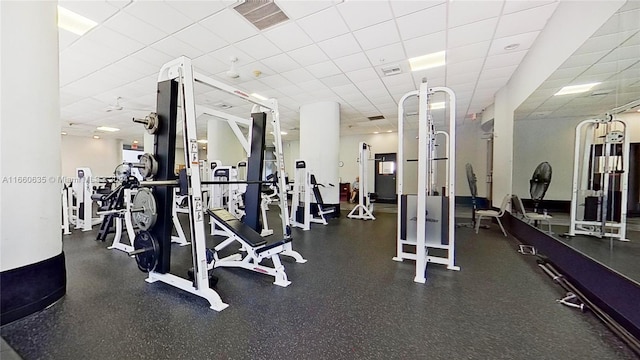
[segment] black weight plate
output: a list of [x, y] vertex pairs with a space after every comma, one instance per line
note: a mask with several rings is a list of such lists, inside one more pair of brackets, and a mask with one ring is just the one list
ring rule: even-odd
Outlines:
[[149, 272], [154, 270], [157, 265], [160, 254], [159, 255], [160, 247], [158, 242], [149, 231], [139, 231], [134, 240], [134, 250], [144, 249], [144, 252], [136, 254], [135, 257], [139, 269], [144, 272]]

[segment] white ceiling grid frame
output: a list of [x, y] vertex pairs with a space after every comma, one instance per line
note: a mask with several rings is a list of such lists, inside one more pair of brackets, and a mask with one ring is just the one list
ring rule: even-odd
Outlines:
[[326, 61], [321, 63], [316, 64], [306, 67], [308, 71], [318, 78], [323, 78], [340, 74], [343, 72], [337, 67], [333, 61]]
[[353, 71], [367, 68], [371, 66], [367, 57], [363, 52], [360, 52], [355, 54], [339, 58], [338, 59], [334, 59], [334, 63], [345, 73]]
[[321, 49], [317, 45], [313, 44], [294, 50], [286, 52], [290, 57], [294, 59], [297, 63], [303, 66], [307, 66], [315, 64], [329, 60], [329, 59]]
[[353, 35], [350, 33], [348, 33], [334, 38], [319, 42], [318, 45], [327, 55], [333, 59], [350, 55], [360, 52], [361, 50], [360, 46]]
[[[396, 21], [399, 30], [399, 34], [403, 41], [426, 35], [446, 30], [447, 26], [447, 4], [445, 3], [440, 5], [428, 8], [424, 10], [398, 17]], [[416, 24], [420, 24], [422, 26], [416, 26]]]
[[182, 29], [192, 24], [194, 21], [177, 11], [175, 9], [164, 3], [152, 1], [135, 1], [124, 8], [124, 11], [132, 15], [141, 21], [151, 24], [162, 24], [162, 29], [166, 32], [170, 34]]
[[105, 1], [73, 1], [59, 0], [57, 5], [90, 19], [98, 23], [100, 23], [108, 19], [120, 10], [118, 7], [112, 5]]
[[259, 31], [237, 12], [230, 8], [226, 8], [209, 17], [202, 20], [199, 23], [226, 41], [231, 44], [251, 37], [259, 34]]
[[121, 11], [105, 22], [102, 26], [109, 28], [123, 35], [129, 36], [131, 38], [146, 45], [152, 44], [168, 35], [166, 31], [140, 20], [131, 14]]
[[197, 23], [175, 33], [174, 37], [204, 53], [206, 53], [214, 51], [229, 45], [228, 42], [219, 37], [200, 24]]
[[247, 53], [251, 53], [257, 60], [261, 60], [282, 53], [274, 44], [261, 34], [258, 34], [246, 39], [240, 41], [235, 43], [235, 47]]
[[175, 58], [182, 56], [186, 56], [190, 58], [196, 58], [204, 54], [205, 52], [190, 45], [184, 42], [178, 38], [174, 35], [174, 36], [167, 37], [157, 42], [150, 46], [152, 48], [158, 50], [167, 54]]
[[228, 7], [238, 2], [235, 0], [228, 0], [204, 1], [200, 0], [196, 1], [180, 0], [169, 1], [165, 0], [165, 3], [176, 10], [194, 21], [199, 21]]
[[395, 21], [391, 20], [364, 28], [353, 32], [353, 33], [363, 50], [369, 50], [374, 48], [399, 42], [400, 40]]
[[301, 28], [294, 22], [290, 21], [275, 26], [264, 31], [264, 35], [284, 52], [286, 52], [312, 44], [313, 40], [303, 32]]
[[409, 70], [406, 64], [406, 56], [404, 48], [400, 42], [365, 51], [365, 53], [371, 63], [375, 66], [386, 67], [386, 66], [399, 65], [405, 72]]
[[[390, 6], [387, 1], [347, 1], [337, 5], [337, 8], [349, 27], [353, 31], [358, 30], [363, 28], [369, 26], [389, 20], [393, 19]], [[365, 14], [363, 14], [363, 3], [366, 7]]]
[[495, 37], [500, 38], [514, 34], [523, 33], [542, 30], [546, 24], [548, 20], [552, 15], [557, 7], [558, 3], [549, 4], [501, 16], [496, 33]]
[[[446, 50], [446, 32], [443, 31], [404, 41], [405, 50], [408, 58], [411, 58], [445, 50]], [[447, 62], [450, 58], [450, 54], [447, 51]]]
[[296, 21], [301, 28], [309, 35], [314, 42], [318, 42], [341, 35], [349, 32], [349, 29], [334, 6], [329, 8], [308, 16]]

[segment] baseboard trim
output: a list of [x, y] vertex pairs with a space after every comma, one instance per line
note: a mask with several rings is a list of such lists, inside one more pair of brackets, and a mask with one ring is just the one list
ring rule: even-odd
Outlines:
[[66, 294], [66, 268], [64, 251], [61, 254], [39, 262], [18, 268], [0, 272], [0, 282], [2, 295], [0, 299], [0, 324], [4, 325], [44, 309], [57, 301]]

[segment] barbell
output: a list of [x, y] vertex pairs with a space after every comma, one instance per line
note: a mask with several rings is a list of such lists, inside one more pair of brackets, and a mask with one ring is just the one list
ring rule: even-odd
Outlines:
[[132, 164], [132, 166], [139, 169], [141, 175], [146, 179], [151, 179], [157, 174], [158, 170], [158, 162], [153, 155], [148, 153], [145, 153], [139, 156], [139, 163]]
[[150, 134], [154, 134], [158, 131], [159, 125], [159, 119], [156, 113], [152, 112], [143, 119], [139, 119], [133, 118], [133, 122], [139, 123], [144, 125], [146, 130]]

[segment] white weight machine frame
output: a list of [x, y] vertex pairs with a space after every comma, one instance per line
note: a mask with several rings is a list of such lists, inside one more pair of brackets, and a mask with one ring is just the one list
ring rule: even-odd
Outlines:
[[[455, 93], [448, 87], [429, 87], [427, 82], [422, 82], [419, 90], [406, 93], [400, 100], [398, 106], [398, 144], [397, 167], [398, 218], [397, 229], [397, 253], [393, 260], [401, 262], [405, 259], [416, 260], [415, 282], [426, 283], [426, 269], [428, 262], [445, 265], [450, 270], [461, 270], [455, 263], [455, 152], [456, 100]], [[440, 132], [435, 131], [434, 124], [430, 109], [430, 96], [437, 92], [445, 92], [449, 97], [449, 131], [447, 137], [447, 181], [448, 211], [448, 241], [446, 245], [442, 244], [442, 239], [426, 239], [426, 227], [427, 197], [435, 193], [436, 173], [436, 165], [435, 138]], [[407, 99], [417, 96], [419, 101], [418, 122], [419, 122], [418, 163], [417, 225], [417, 237], [416, 242], [401, 239], [400, 229], [402, 225], [401, 200], [403, 194], [404, 144], [404, 104]], [[446, 250], [446, 256], [440, 257], [428, 255], [428, 248], [442, 249]], [[415, 253], [407, 252], [403, 250], [404, 245], [416, 246]]]
[[[574, 162], [569, 232], [566, 236], [584, 235], [628, 241], [626, 233], [629, 165], [630, 146], [627, 123], [623, 120], [614, 118], [616, 114], [640, 104], [640, 99], [621, 107], [617, 108], [606, 114], [603, 119], [589, 119], [581, 122], [575, 127]], [[612, 146], [622, 145], [622, 168], [620, 174], [620, 182], [621, 200], [620, 204], [612, 204], [612, 211], [619, 205], [621, 213], [620, 222], [608, 219], [608, 210], [610, 183], [610, 176], [617, 171], [613, 169]], [[597, 197], [597, 220], [584, 220], [585, 200], [587, 196]], [[592, 190], [593, 180], [596, 176], [600, 177], [601, 190]], [[595, 156], [595, 145], [602, 145], [602, 156]], [[578, 206], [583, 206], [583, 214], [582, 219], [578, 219]], [[581, 153], [583, 157], [581, 162], [580, 157]], [[600, 158], [600, 163], [595, 159]]]
[[369, 176], [368, 163], [370, 160], [371, 150], [371, 146], [363, 142], [359, 142], [359, 178], [358, 203], [350, 212], [347, 217], [352, 219], [369, 220], [375, 220], [375, 216], [373, 214], [373, 204], [370, 200], [370, 194], [368, 190], [369, 182]]
[[[329, 225], [324, 215], [333, 212], [333, 210], [327, 210], [323, 209], [321, 204], [316, 201], [318, 209], [318, 217], [314, 217], [311, 210], [312, 196], [313, 188], [312, 190], [311, 178], [312, 174], [310, 170], [307, 168], [306, 161], [299, 159], [295, 161], [295, 170], [294, 183], [292, 193], [292, 207], [290, 221], [292, 226], [300, 228], [305, 231], [310, 230], [311, 223], [316, 223], [324, 225]], [[298, 205], [302, 199], [303, 205], [303, 222], [297, 221], [299, 209]]]
[[[62, 200], [63, 212], [63, 219], [62, 228], [65, 235], [72, 234], [69, 229], [70, 225], [74, 225], [74, 229], [80, 229], [83, 231], [90, 231], [94, 225], [100, 224], [103, 220], [103, 217], [93, 218], [93, 200], [90, 196], [93, 194], [92, 183], [92, 173], [90, 168], [86, 167], [76, 168], [76, 176], [71, 185], [62, 190], [63, 194], [67, 198]], [[80, 203], [84, 204], [83, 208], [82, 219], [80, 219]], [[73, 205], [73, 198], [74, 194], [76, 198], [76, 205]], [[79, 171], [83, 171], [83, 177], [78, 176]]]
[[[183, 135], [186, 171], [190, 184], [188, 198], [192, 251], [194, 282], [168, 273], [149, 272], [146, 281], [150, 283], [160, 281], [206, 299], [214, 310], [221, 311], [228, 306], [214, 289], [210, 288], [206, 252], [205, 219], [199, 166], [196, 118], [197, 111], [195, 101], [194, 86], [196, 82], [241, 98], [254, 104], [254, 108], [265, 109], [271, 112], [276, 140], [276, 154], [279, 161], [279, 170], [281, 174], [285, 174], [277, 99], [261, 100], [242, 91], [193, 71], [191, 59], [184, 56], [164, 64], [161, 69], [158, 78], [158, 83], [170, 80], [177, 81], [179, 85], [180, 110], [183, 116]], [[290, 236], [287, 210], [287, 196], [280, 196], [280, 205], [284, 237]], [[280, 254], [293, 257], [298, 263], [307, 262], [301, 255], [292, 249], [290, 241], [282, 246]], [[285, 190], [284, 176], [279, 176], [279, 183], [281, 191]], [[235, 122], [230, 121], [230, 125], [236, 134], [241, 133]], [[240, 141], [245, 148], [249, 150], [249, 142], [240, 135]]]

